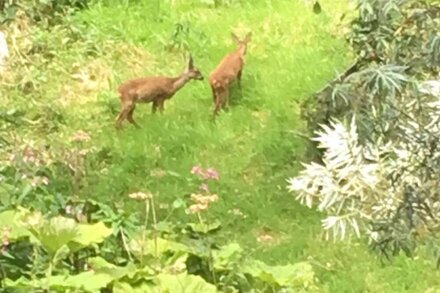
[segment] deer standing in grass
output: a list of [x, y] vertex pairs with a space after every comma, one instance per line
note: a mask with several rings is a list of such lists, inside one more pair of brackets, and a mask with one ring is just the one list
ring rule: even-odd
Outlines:
[[120, 129], [123, 121], [126, 119], [132, 124], [138, 128], [140, 126], [133, 120], [133, 113], [138, 103], [152, 103], [152, 113], [156, 113], [157, 109], [162, 113], [164, 109], [164, 104], [165, 100], [169, 99], [190, 80], [203, 80], [203, 76], [199, 69], [193, 66], [193, 59], [190, 55], [187, 68], [182, 74], [176, 77], [164, 77], [160, 76], [139, 78], [126, 81], [119, 86], [118, 91], [120, 95], [121, 105], [122, 109], [116, 119], [116, 128]]
[[251, 39], [252, 34], [250, 31], [242, 41], [233, 33], [231, 35], [239, 47], [233, 52], [224, 57], [220, 63], [210, 75], [209, 82], [212, 89], [214, 104], [214, 118], [221, 109], [229, 106], [229, 98], [231, 85], [236, 79], [240, 90], [241, 88], [241, 78], [243, 69], [245, 62], [245, 57], [248, 43]]

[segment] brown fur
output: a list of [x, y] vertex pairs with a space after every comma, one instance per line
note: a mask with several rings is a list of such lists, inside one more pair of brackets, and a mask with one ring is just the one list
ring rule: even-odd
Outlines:
[[241, 89], [241, 78], [243, 69], [245, 62], [245, 57], [248, 43], [251, 39], [251, 33], [248, 33], [245, 39], [241, 40], [234, 34], [232, 32], [232, 38], [236, 41], [238, 48], [233, 52], [224, 57], [223, 59], [210, 75], [209, 80], [213, 95], [214, 105], [214, 116], [216, 116], [221, 109], [229, 106], [229, 101], [230, 89], [233, 82], [237, 80], [238, 85]]
[[138, 103], [153, 103], [152, 108], [152, 112], [154, 113], [158, 110], [162, 113], [164, 109], [164, 104], [165, 100], [169, 99], [189, 81], [193, 79], [198, 80], [203, 80], [203, 76], [199, 70], [193, 66], [193, 62], [192, 57], [190, 57], [187, 69], [179, 77], [164, 77], [160, 76], [156, 77], [146, 77], [129, 80], [121, 84], [118, 89], [120, 95], [121, 105], [121, 111], [116, 119], [116, 127], [117, 129], [121, 128], [122, 122], [126, 119], [132, 124], [139, 128], [139, 125], [133, 120], [133, 113]]

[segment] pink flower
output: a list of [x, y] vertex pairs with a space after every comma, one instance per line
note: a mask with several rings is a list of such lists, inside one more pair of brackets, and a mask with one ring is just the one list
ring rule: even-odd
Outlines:
[[3, 226], [2, 237], [1, 242], [2, 240], [1, 248], [1, 252], [4, 253], [7, 251], [7, 247], [9, 246], [10, 242], [11, 233], [11, 229], [9, 227], [5, 226], [4, 228]]
[[91, 150], [85, 149], [83, 149], [79, 151], [78, 154], [82, 156], [86, 156], [89, 152]]
[[4, 239], [7, 241], [9, 241], [9, 239], [11, 235], [11, 228], [7, 226], [4, 226], [3, 229], [3, 236], [2, 234], [3, 238]]
[[196, 202], [199, 203], [201, 202], [204, 197], [202, 194], [191, 194], [191, 199]]
[[196, 204], [194, 204], [189, 207], [186, 211], [186, 213], [191, 214], [199, 213], [208, 209], [208, 204], [200, 203]]
[[43, 177], [41, 180], [41, 181], [44, 185], [48, 185], [49, 183], [49, 179], [47, 177]]
[[73, 134], [72, 138], [71, 136], [71, 141], [78, 142], [85, 142], [90, 140], [91, 138], [91, 136], [87, 132], [80, 130]]
[[208, 199], [210, 203], [215, 202], [219, 200], [219, 198], [217, 194], [214, 194], [210, 196], [209, 195]]
[[49, 183], [49, 179], [46, 177], [37, 177], [33, 178], [31, 182], [31, 186], [35, 188], [43, 184], [47, 186]]
[[193, 166], [191, 170], [191, 174], [202, 175], [202, 176], [204, 175], [204, 171], [202, 167], [198, 165], [194, 166]]
[[192, 194], [191, 197], [191, 199], [195, 202], [199, 204], [205, 205], [209, 205], [211, 203], [218, 201], [219, 198], [217, 194], [215, 194], [208, 196], [204, 196], [200, 194]]
[[207, 169], [205, 175], [205, 179], [208, 179], [219, 180], [219, 176], [218, 172], [213, 168], [211, 167]]
[[35, 163], [37, 161], [36, 154], [36, 153], [31, 147], [27, 146], [26, 146], [23, 151], [23, 161], [26, 163]]
[[31, 185], [31, 186], [35, 188], [36, 187], [39, 185], [39, 178], [34, 178], [33, 180], [32, 178]]
[[206, 183], [202, 183], [204, 184], [201, 184], [200, 189], [205, 192], [208, 193], [209, 193], [209, 188], [207, 184]]
[[191, 174], [195, 174], [206, 180], [207, 179], [219, 180], [219, 174], [215, 169], [211, 167], [206, 170], [204, 170], [201, 166], [197, 165], [191, 169]]
[[142, 201], [144, 200], [151, 199], [153, 196], [153, 194], [149, 192], [146, 193], [142, 192], [136, 192], [128, 195], [129, 197], [133, 199]]

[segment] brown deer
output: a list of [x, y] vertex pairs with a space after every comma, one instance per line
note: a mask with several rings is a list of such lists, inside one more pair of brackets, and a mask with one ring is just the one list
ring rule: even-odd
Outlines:
[[231, 35], [239, 47], [233, 52], [224, 57], [220, 63], [210, 75], [209, 80], [212, 89], [214, 104], [214, 118], [221, 108], [229, 107], [229, 98], [231, 85], [236, 80], [239, 87], [241, 90], [241, 78], [243, 69], [245, 62], [245, 57], [248, 43], [251, 39], [252, 34], [250, 31], [242, 41], [233, 33]]
[[139, 78], [126, 81], [119, 86], [118, 91], [120, 95], [122, 109], [116, 119], [116, 128], [120, 129], [123, 121], [126, 119], [132, 124], [138, 128], [140, 126], [133, 120], [133, 113], [137, 103], [153, 103], [152, 108], [152, 114], [156, 113], [157, 109], [162, 113], [164, 109], [164, 104], [165, 100], [169, 99], [190, 80], [202, 80], [204, 79], [202, 74], [198, 68], [194, 67], [192, 55], [190, 56], [187, 68], [179, 77], [164, 77], [160, 76]]

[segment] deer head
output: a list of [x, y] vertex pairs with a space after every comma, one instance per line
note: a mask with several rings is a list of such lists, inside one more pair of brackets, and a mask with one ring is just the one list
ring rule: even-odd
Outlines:
[[192, 56], [190, 54], [187, 68], [184, 75], [186, 75], [191, 79], [199, 80], [203, 80], [204, 78], [202, 74], [198, 68], [194, 67], [193, 60]]
[[247, 50], [247, 46], [252, 36], [252, 32], [249, 32], [244, 39], [240, 39], [233, 33], [231, 33], [231, 35], [234, 41], [237, 43], [238, 49], [241, 55], [243, 56], [245, 55]]

